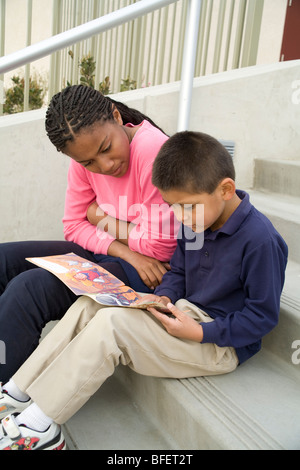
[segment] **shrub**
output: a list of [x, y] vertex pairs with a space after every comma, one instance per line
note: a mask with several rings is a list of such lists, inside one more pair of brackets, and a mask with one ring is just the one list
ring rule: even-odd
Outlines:
[[[3, 114], [11, 114], [21, 112], [24, 110], [24, 93], [25, 79], [16, 75], [11, 78], [13, 86], [5, 90], [5, 101], [3, 105]], [[45, 91], [39, 79], [35, 79], [30, 76], [29, 83], [29, 109], [32, 110], [41, 108], [43, 105], [43, 100], [45, 95]]]

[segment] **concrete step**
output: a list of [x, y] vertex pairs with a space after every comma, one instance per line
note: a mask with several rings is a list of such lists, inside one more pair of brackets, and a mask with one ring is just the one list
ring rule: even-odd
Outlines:
[[[291, 363], [293, 351], [292, 345], [296, 340], [300, 340], [300, 264], [294, 262], [289, 259], [287, 267], [285, 283], [281, 299], [281, 309], [278, 326], [268, 335], [264, 339], [264, 345], [268, 350], [274, 354], [276, 354], [287, 363]], [[300, 364], [297, 369], [300, 376]]]
[[253, 205], [270, 219], [275, 227], [285, 240], [289, 248], [289, 258], [296, 262], [300, 263], [300, 247], [299, 243], [300, 229], [300, 197], [290, 196], [291, 195], [272, 193], [267, 191], [249, 190], [250, 200]]
[[300, 339], [300, 252], [298, 248], [300, 213], [299, 197], [250, 190], [250, 201], [270, 218], [289, 245], [290, 254], [281, 304], [280, 324], [264, 338], [262, 351], [228, 375], [186, 379], [163, 379], [141, 376], [122, 366], [118, 367], [113, 375], [77, 414], [63, 426], [70, 449], [143, 450], [183, 450], [230, 449], [268, 450], [275, 449], [300, 450], [300, 354], [297, 350]]
[[272, 160], [256, 159], [254, 163], [254, 187], [258, 190], [264, 189], [271, 192], [285, 194], [293, 196], [300, 197], [300, 160]]
[[179, 443], [181, 449], [216, 450], [286, 450], [300, 449], [299, 435], [300, 425], [299, 371], [265, 349], [258, 355], [239, 367], [233, 373], [221, 376], [194, 378], [181, 380], [171, 379], [161, 379], [139, 376], [128, 369], [118, 370], [118, 376], [137, 402], [152, 419], [156, 419], [163, 434], [171, 434], [175, 441]]
[[233, 373], [221, 376], [174, 380], [159, 379], [139, 376], [124, 368], [118, 376], [137, 402], [152, 419], [155, 417], [166, 434], [171, 435], [182, 449], [265, 449], [300, 449], [300, 397], [299, 393], [300, 381], [300, 354], [292, 347], [295, 341], [300, 341], [300, 264], [289, 261], [286, 276], [286, 283], [284, 288], [279, 325], [263, 339], [262, 351], [241, 366]]
[[[228, 375], [186, 379], [182, 380], [147, 377], [136, 374], [128, 368], [119, 366], [113, 375], [78, 413], [68, 421], [64, 427], [70, 449], [130, 449], [151, 450], [155, 449], [222, 450], [268, 450], [275, 449], [300, 450], [300, 373], [300, 361], [293, 361], [293, 342], [300, 339], [300, 265], [290, 261], [288, 265], [279, 325], [268, 335], [264, 338], [262, 351]], [[297, 356], [300, 360], [300, 351]]]
[[67, 443], [68, 450], [150, 450], [177, 449], [181, 448], [167, 432], [163, 432], [159, 423], [151, 418], [144, 410], [144, 406], [140, 406], [135, 399], [132, 393], [126, 389], [119, 378], [119, 369], [117, 368], [115, 372], [91, 398], [67, 423], [63, 425], [63, 430]]

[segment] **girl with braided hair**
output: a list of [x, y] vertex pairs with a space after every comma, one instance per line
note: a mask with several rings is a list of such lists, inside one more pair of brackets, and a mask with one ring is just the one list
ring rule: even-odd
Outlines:
[[77, 85], [65, 88], [53, 97], [47, 110], [45, 126], [48, 137], [55, 147], [70, 158], [70, 164], [63, 222], [65, 241], [37, 241], [4, 243], [0, 245], [0, 339], [6, 346], [6, 364], [0, 364], [0, 381], [6, 382], [37, 347], [42, 329], [49, 321], [61, 319], [77, 298], [65, 285], [50, 273], [29, 263], [24, 258], [56, 255], [71, 252], [97, 263], [137, 291], [150, 293], [161, 282], [163, 274], [169, 269], [168, 263], [175, 249], [177, 227], [171, 210], [163, 201], [157, 189], [151, 183], [152, 164], [161, 146], [169, 138], [151, 120], [140, 112], [110, 98], [87, 86]]

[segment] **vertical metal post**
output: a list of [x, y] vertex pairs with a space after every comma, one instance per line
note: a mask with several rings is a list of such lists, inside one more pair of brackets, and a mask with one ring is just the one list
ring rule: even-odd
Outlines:
[[243, 37], [244, 29], [244, 23], [246, 14], [247, 4], [247, 0], [241, 0], [240, 2], [238, 15], [237, 22], [235, 37], [235, 43], [232, 64], [232, 69], [236, 69], [240, 67], [240, 63], [241, 49]]
[[261, 26], [263, 12], [264, 6], [264, 0], [255, 0], [249, 3], [247, 16], [246, 23], [245, 34], [243, 54], [242, 56], [241, 67], [245, 67], [249, 66], [256, 65]]
[[226, 0], [221, 0], [220, 3], [219, 7], [219, 11], [217, 27], [217, 32], [215, 42], [215, 46], [213, 64], [213, 68], [212, 72], [216, 74], [219, 70], [221, 51], [223, 39], [224, 20], [225, 16], [226, 4]]
[[[0, 57], [4, 56], [5, 50], [5, 20], [6, 4], [6, 0], [0, 0]], [[0, 117], [3, 113], [4, 91], [4, 74], [0, 74]]]
[[[54, 94], [56, 90], [55, 86], [56, 64], [56, 53], [52, 53], [50, 57], [49, 81], [48, 94], [48, 101], [51, 99]], [[52, 11], [52, 36], [54, 36], [59, 33], [58, 32], [57, 21], [58, 23], [58, 11], [59, 7], [58, 4], [58, 0], [53, 0]]]
[[[29, 109], [29, 100], [30, 78], [30, 63], [29, 63], [25, 65], [24, 87], [24, 111], [28, 111]], [[32, 21], [32, 0], [27, 0], [27, 27], [26, 46], [30, 46], [31, 44]]]
[[197, 41], [200, 17], [201, 3], [202, 0], [189, 0], [186, 25], [182, 66], [181, 82], [181, 86], [179, 100], [179, 111], [177, 129], [178, 132], [187, 130], [189, 126], [192, 93], [197, 45]]

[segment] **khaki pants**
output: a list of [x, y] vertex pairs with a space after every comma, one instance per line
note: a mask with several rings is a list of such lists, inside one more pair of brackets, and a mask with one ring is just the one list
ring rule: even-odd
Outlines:
[[[112, 373], [120, 362], [140, 374], [159, 377], [180, 378], [221, 374], [233, 371], [237, 367], [238, 361], [234, 348], [222, 348], [210, 343], [201, 344], [193, 341], [178, 339], [168, 334], [164, 328], [149, 312], [138, 309], [115, 307], [102, 307], [88, 297], [80, 297], [19, 370], [13, 378], [18, 387], [29, 395], [46, 414], [59, 424], [64, 423], [82, 407]], [[207, 322], [213, 320], [192, 304], [184, 300], [179, 300], [175, 305], [182, 310], [191, 309], [190, 315], [198, 321]]]

